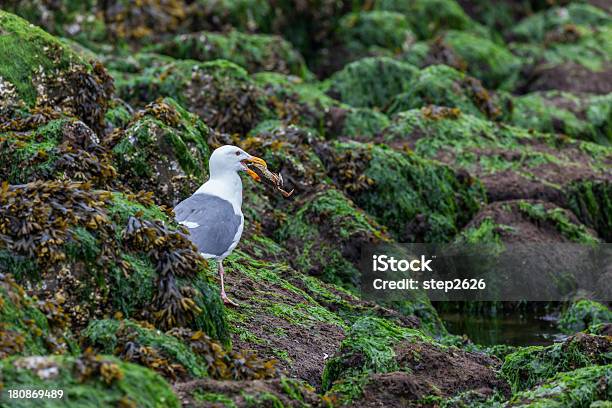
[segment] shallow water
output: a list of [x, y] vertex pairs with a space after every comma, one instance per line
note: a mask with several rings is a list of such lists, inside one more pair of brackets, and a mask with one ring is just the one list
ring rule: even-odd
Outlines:
[[439, 314], [450, 333], [460, 335], [466, 334], [474, 343], [485, 345], [504, 344], [517, 346], [546, 345], [562, 340], [565, 336], [555, 327], [555, 321], [548, 316], [518, 312], [501, 316], [475, 316], [464, 313], [439, 311]]

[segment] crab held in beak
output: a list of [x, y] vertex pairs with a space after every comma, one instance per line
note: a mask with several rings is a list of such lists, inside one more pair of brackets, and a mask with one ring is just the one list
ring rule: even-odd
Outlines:
[[260, 166], [267, 169], [267, 163], [262, 159], [258, 157], [254, 156], [250, 156], [250, 157], [246, 159], [241, 162], [244, 167], [244, 168], [248, 175], [254, 179], [254, 180], [259, 182], [261, 181], [261, 177], [254, 171], [250, 168], [249, 169], [249, 164], [253, 163], [255, 165]]

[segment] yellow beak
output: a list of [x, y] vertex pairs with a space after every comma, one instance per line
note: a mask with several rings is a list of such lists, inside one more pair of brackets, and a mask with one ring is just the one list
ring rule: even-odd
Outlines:
[[[244, 161], [251, 162], [258, 164], [267, 168], [267, 164], [264, 160], [260, 158], [255, 156], [252, 156]], [[251, 169], [247, 168], [246, 171], [248, 175], [252, 177], [255, 181], [261, 181], [261, 179], [259, 175]]]

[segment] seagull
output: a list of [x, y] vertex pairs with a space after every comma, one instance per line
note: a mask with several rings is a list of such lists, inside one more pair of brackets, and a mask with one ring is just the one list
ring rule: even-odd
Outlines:
[[209, 158], [209, 180], [202, 185], [193, 195], [182, 201], [174, 208], [175, 218], [178, 223], [186, 227], [189, 232], [188, 238], [193, 242], [202, 256], [208, 259], [215, 259], [217, 264], [221, 283], [221, 297], [226, 305], [238, 306], [238, 304], [227, 297], [224, 286], [224, 270], [222, 262], [234, 249], [240, 240], [244, 225], [244, 217], [241, 209], [242, 201], [242, 180], [237, 172], [244, 171], [257, 181], [261, 178], [252, 170], [247, 167], [247, 163], [252, 162], [268, 167], [263, 159], [251, 155], [236, 146], [226, 145], [216, 149]]

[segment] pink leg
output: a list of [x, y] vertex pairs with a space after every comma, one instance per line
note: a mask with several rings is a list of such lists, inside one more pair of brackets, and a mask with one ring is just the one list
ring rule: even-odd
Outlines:
[[222, 260], [220, 260], [218, 264], [219, 264], [219, 272], [221, 284], [221, 297], [224, 303], [225, 304], [234, 306], [238, 306], [238, 304], [227, 297], [224, 287], [224, 268], [222, 264]]

